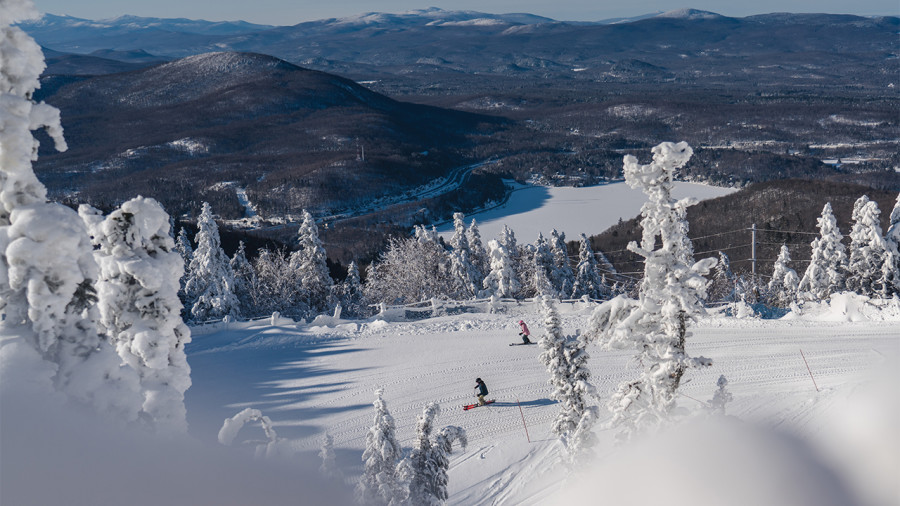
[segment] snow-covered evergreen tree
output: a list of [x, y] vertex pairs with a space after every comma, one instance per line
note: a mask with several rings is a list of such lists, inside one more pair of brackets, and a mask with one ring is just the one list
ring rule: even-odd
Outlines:
[[774, 265], [772, 277], [767, 286], [768, 297], [770, 302], [781, 307], [787, 307], [796, 301], [797, 292], [799, 284], [799, 277], [795, 270], [788, 266], [791, 260], [787, 245], [782, 244], [779, 255]]
[[[716, 259], [708, 258], [695, 263], [685, 258], [686, 241], [683, 209], [690, 204], [689, 200], [676, 201], [670, 197], [674, 171], [685, 164], [693, 154], [689, 145], [682, 143], [663, 143], [653, 148], [653, 162], [642, 166], [630, 154], [624, 158], [624, 172], [626, 183], [633, 188], [639, 188], [649, 197], [642, 209], [642, 243], [629, 243], [628, 249], [645, 258], [645, 268], [638, 301], [619, 296], [601, 305], [592, 313], [589, 334], [607, 349], [633, 348], [637, 351], [636, 360], [644, 366], [641, 378], [621, 383], [607, 405], [613, 415], [612, 425], [624, 427], [622, 436], [629, 437], [636, 432], [658, 426], [666, 421], [676, 404], [678, 388], [687, 369], [711, 365], [711, 359], [690, 357], [686, 350], [689, 323], [705, 311], [700, 301], [705, 297], [708, 282], [704, 277], [716, 263]], [[658, 238], [662, 245], [656, 248]]]
[[549, 242], [550, 250], [553, 258], [550, 270], [550, 281], [560, 298], [565, 298], [571, 296], [574, 288], [575, 276], [569, 261], [564, 232], [559, 232], [553, 228]]
[[190, 240], [188, 236], [186, 227], [182, 227], [179, 232], [175, 241], [175, 248], [182, 258], [185, 268], [190, 265], [191, 259], [193, 255], [193, 249]]
[[230, 260], [229, 264], [231, 269], [234, 274], [234, 293], [239, 302], [239, 309], [241, 314], [248, 317], [255, 314], [255, 309], [251, 293], [252, 287], [257, 283], [256, 274], [252, 265], [246, 257], [244, 241], [240, 241], [238, 248]]
[[863, 295], [870, 296], [885, 293], [885, 288], [890, 281], [885, 279], [886, 271], [884, 267], [885, 260], [891, 258], [883, 237], [880, 222], [880, 211], [876, 202], [870, 200], [864, 195], [857, 200], [852, 218], [853, 222], [850, 234], [851, 242], [849, 250], [847, 288]]
[[545, 333], [537, 343], [544, 350], [540, 356], [540, 360], [547, 368], [550, 375], [549, 384], [554, 388], [550, 398], [559, 401], [559, 411], [551, 429], [561, 440], [572, 458], [586, 456], [596, 440], [591, 430], [599, 415], [598, 407], [589, 405], [589, 399], [596, 396], [595, 388], [589, 382], [591, 375], [587, 364], [589, 356], [586, 350], [587, 342], [582, 336], [572, 336], [563, 334], [559, 317], [551, 298], [543, 297], [541, 301], [544, 312], [544, 321]]
[[476, 267], [479, 275], [478, 279], [482, 279], [486, 276], [490, 269], [490, 261], [487, 250], [485, 248], [475, 219], [472, 220], [466, 232], [466, 236], [468, 241], [473, 263]]
[[326, 433], [323, 439], [319, 454], [322, 461], [319, 469], [321, 473], [325, 478], [333, 480], [338, 480], [343, 478], [343, 474], [336, 464], [336, 456], [334, 450], [334, 443], [333, 438], [330, 434]]
[[349, 317], [361, 317], [366, 315], [366, 304], [364, 298], [363, 289], [360, 278], [358, 267], [355, 261], [351, 261], [347, 270], [347, 275], [345, 279], [335, 287], [335, 298], [342, 308], [342, 315]]
[[530, 256], [524, 255], [517, 242], [514, 232], [505, 224], [498, 237], [498, 242], [506, 251], [511, 263], [515, 277], [519, 281], [520, 285], [518, 292], [512, 296], [517, 297], [525, 297], [524, 293], [528, 291], [530, 283], [529, 269], [527, 267], [531, 260]]
[[400, 503], [415, 506], [440, 506], [449, 497], [447, 492], [449, 463], [448, 456], [455, 441], [465, 448], [467, 444], [466, 431], [460, 427], [448, 426], [440, 430], [432, 442], [431, 436], [434, 426], [434, 420], [440, 413], [440, 406], [432, 401], [423, 409], [423, 413], [417, 418], [416, 437], [417, 441], [416, 446], [400, 468], [404, 475], [402, 479], [408, 483], [407, 494]]
[[485, 296], [494, 295], [501, 298], [510, 298], [514, 297], [520, 289], [520, 285], [516, 277], [512, 262], [505, 248], [498, 243], [495, 239], [488, 242], [490, 254], [489, 254], [491, 261], [490, 265], [491, 269], [483, 281], [483, 286], [485, 290]]
[[299, 249], [290, 255], [290, 264], [300, 286], [299, 290], [302, 295], [303, 305], [308, 309], [310, 317], [320, 314], [327, 309], [327, 303], [333, 284], [326, 261], [326, 252], [324, 246], [318, 236], [318, 229], [314, 219], [308, 211], [304, 210], [302, 214], [302, 220], [298, 235]]
[[811, 299], [826, 300], [832, 293], [842, 290], [845, 285], [847, 259], [844, 246], [841, 242], [843, 238], [839, 230], [830, 203], [826, 203], [820, 216], [817, 220], [820, 231], [820, 236], [812, 241], [811, 246], [812, 251], [810, 262], [800, 282], [799, 290], [806, 297]]
[[450, 272], [457, 289], [457, 295], [461, 298], [472, 298], [477, 295], [483, 276], [476, 265], [467, 238], [465, 225], [463, 221], [463, 214], [458, 212], [453, 214], [455, 231], [450, 241]]
[[299, 285], [290, 264], [289, 255], [281, 250], [262, 249], [253, 263], [253, 268], [255, 275], [250, 290], [250, 295], [255, 314], [260, 316], [271, 315], [274, 311], [286, 316], [301, 318], [308, 313], [302, 305]]
[[707, 291], [709, 302], [734, 302], [736, 298], [735, 290], [737, 279], [730, 266], [730, 260], [728, 255], [719, 250], [719, 259], [718, 263], [714, 269], [712, 279]]
[[394, 419], [390, 414], [383, 398], [383, 389], [377, 389], [375, 393], [376, 399], [374, 403], [375, 413], [373, 424], [366, 435], [366, 445], [362, 458], [364, 465], [364, 470], [356, 488], [358, 498], [363, 505], [380, 505], [397, 504], [407, 493], [402, 489], [397, 472], [397, 468], [401, 455], [401, 448], [396, 439]]
[[217, 225], [214, 220], [210, 205], [204, 201], [198, 223], [198, 230], [195, 239], [197, 245], [188, 269], [188, 276], [185, 285], [187, 304], [191, 306], [191, 314], [194, 320], [200, 321], [228, 316], [239, 317], [239, 302], [233, 291], [235, 283], [228, 258], [222, 249]]
[[12, 24], [39, 16], [30, 0], [0, 2], [0, 314], [0, 333], [9, 338], [0, 347], [0, 364], [28, 360], [41, 366], [34, 369], [35, 383], [45, 390], [55, 388], [68, 394], [69, 398], [130, 420], [135, 419], [140, 409], [140, 390], [135, 372], [122, 364], [111, 345], [101, 337], [96, 324], [95, 292], [93, 284], [99, 273], [85, 225], [74, 211], [64, 206], [46, 202], [46, 189], [35, 175], [31, 164], [38, 156], [38, 143], [31, 130], [44, 129], [60, 152], [67, 149], [57, 108], [31, 100], [45, 65], [40, 46], [22, 30]]
[[187, 426], [184, 393], [191, 386], [190, 370], [185, 353], [185, 345], [190, 342], [190, 331], [181, 318], [182, 304], [178, 297], [179, 281], [183, 274], [183, 261], [170, 235], [168, 215], [155, 199], [137, 197], [126, 202], [104, 219], [98, 211], [84, 204], [78, 210], [90, 230], [96, 250], [95, 257], [100, 267], [100, 275], [97, 282], [98, 305], [101, 317], [100, 322], [122, 361], [138, 372], [143, 396], [141, 419], [158, 431], [168, 433], [187, 433]]
[[[592, 251], [589, 240], [586, 235], [582, 233], [581, 236], [579, 252], [579, 261], [577, 265], [574, 285], [571, 295], [574, 298], [579, 298], [585, 295], [591, 298], [598, 299], [610, 296], [609, 289], [603, 282], [603, 278], [602, 274], [598, 269], [598, 262], [594, 252]], [[601, 257], [605, 260], [601, 253]]]
[[713, 398], [708, 403], [709, 408], [714, 412], [720, 414], [724, 414], [726, 405], [729, 402], [733, 400], [733, 396], [727, 389], [728, 382], [724, 375], [720, 375], [717, 381], [717, 389], [714, 393]]
[[885, 242], [888, 256], [885, 260], [884, 269], [887, 283], [885, 297], [893, 294], [900, 293], [900, 195], [899, 193], [890, 217], [888, 227], [885, 233]]
[[549, 246], [541, 233], [534, 244], [534, 249], [531, 256], [530, 281], [530, 291], [532, 295], [537, 296], [547, 295], [558, 298], [559, 294], [553, 286], [551, 279], [551, 270], [553, 267], [554, 258]]

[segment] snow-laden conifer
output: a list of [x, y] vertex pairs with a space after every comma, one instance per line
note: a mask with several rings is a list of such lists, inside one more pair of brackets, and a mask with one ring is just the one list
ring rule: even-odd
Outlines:
[[255, 314], [256, 309], [254, 306], [251, 291], [253, 287], [257, 282], [256, 275], [252, 265], [246, 257], [244, 241], [240, 241], [237, 249], [229, 262], [230, 267], [234, 275], [234, 293], [239, 302], [239, 308], [240, 314], [248, 317]]
[[858, 199], [852, 216], [853, 222], [850, 234], [851, 242], [849, 250], [847, 288], [863, 295], [870, 296], [885, 293], [885, 288], [889, 282], [885, 278], [884, 262], [890, 257], [882, 232], [880, 222], [880, 211], [876, 202], [869, 200], [865, 195]]
[[194, 320], [200, 321], [228, 316], [239, 317], [239, 302], [233, 291], [235, 282], [228, 258], [222, 248], [217, 224], [215, 223], [210, 205], [204, 201], [198, 223], [198, 231], [195, 236], [196, 246], [189, 268], [185, 288], [187, 303], [191, 308], [190, 312]]
[[772, 277], [767, 286], [768, 298], [770, 302], [781, 307], [786, 307], [795, 302], [800, 279], [796, 271], [788, 266], [791, 260], [788, 246], [783, 244], [774, 265]]
[[255, 274], [250, 290], [250, 296], [255, 315], [271, 315], [274, 311], [286, 316], [301, 318], [308, 313], [302, 305], [299, 285], [290, 264], [289, 255], [282, 250], [276, 250], [262, 249], [252, 263]]
[[318, 236], [318, 229], [314, 219], [308, 211], [304, 210], [302, 214], [302, 220], [298, 235], [299, 249], [291, 254], [290, 263], [300, 286], [303, 302], [309, 312], [308, 316], [314, 316], [321, 313], [327, 309], [327, 303], [333, 284], [326, 261], [326, 252], [323, 244]]
[[507, 225], [504, 225], [497, 239], [500, 246], [505, 249], [510, 260], [515, 277], [519, 281], [520, 285], [518, 292], [512, 296], [517, 297], [524, 296], [523, 293], [528, 291], [530, 277], [528, 274], [529, 270], [527, 266], [531, 259], [530, 256], [523, 255], [522, 251], [518, 244], [515, 234]]
[[564, 298], [571, 296], [574, 288], [575, 276], [569, 261], [564, 232], [558, 232], [555, 228], [551, 232], [549, 243], [550, 250], [553, 258], [550, 270], [550, 280], [559, 297]]
[[448, 457], [455, 441], [465, 448], [467, 444], [466, 431], [460, 427], [448, 426], [440, 430], [432, 442], [431, 437], [435, 418], [441, 413], [438, 403], [431, 402], [425, 406], [422, 413], [417, 420], [415, 448], [399, 467], [403, 474], [403, 479], [408, 485], [407, 494], [400, 503], [406, 505], [440, 506], [448, 497], [447, 491], [449, 462]]
[[472, 220], [466, 232], [466, 236], [469, 244], [469, 248], [471, 252], [472, 260], [478, 271], [480, 280], [484, 277], [490, 269], [490, 260], [482, 240], [480, 232], [475, 219]]
[[886, 251], [885, 261], [883, 265], [884, 276], [886, 283], [884, 297], [888, 297], [894, 294], [900, 293], [900, 193], [898, 196], [889, 218], [889, 222], [884, 236]]
[[50, 379], [38, 381], [45, 388], [55, 388], [68, 394], [70, 398], [92, 406], [102, 412], [112, 412], [127, 420], [134, 420], [140, 409], [140, 395], [136, 372], [123, 366], [113, 348], [100, 336], [96, 323], [94, 282], [99, 273], [85, 225], [74, 211], [64, 206], [46, 202], [46, 189], [33, 172], [32, 161], [37, 159], [38, 143], [31, 130], [44, 129], [60, 152], [67, 150], [58, 109], [46, 104], [33, 102], [32, 95], [39, 86], [39, 77], [45, 66], [40, 46], [22, 30], [12, 24], [38, 16], [31, 0], [0, 2], [0, 313], [0, 333], [10, 337], [0, 348], [0, 363], [29, 360], [43, 368], [33, 371], [36, 377]]
[[[611, 425], [624, 427], [622, 436], [628, 437], [638, 431], [659, 426], [667, 420], [676, 404], [678, 388], [687, 369], [711, 365], [710, 359], [690, 357], [686, 350], [689, 323], [704, 311], [701, 301], [706, 294], [708, 282], [703, 276], [716, 264], [716, 259], [708, 258], [695, 263], [685, 256], [687, 226], [682, 223], [689, 200], [676, 201], [670, 196], [674, 171], [685, 164], [692, 155], [691, 147], [683, 143], [663, 143], [653, 148], [653, 162], [646, 165], [638, 164], [637, 159], [629, 154], [624, 160], [624, 175], [628, 186], [641, 189], [649, 198], [642, 208], [642, 240], [640, 246], [633, 241], [627, 248], [645, 258], [645, 268], [638, 301], [619, 296], [601, 305], [592, 314], [589, 332], [606, 349], [636, 349], [636, 360], [644, 367], [640, 378], [621, 383], [607, 405], [613, 416]], [[662, 245], [657, 249], [657, 239]]]
[[193, 255], [193, 248], [189, 239], [186, 227], [181, 227], [175, 241], [175, 248], [182, 258], [185, 268], [190, 265], [191, 259]]
[[713, 271], [711, 282], [707, 290], [707, 297], [710, 302], [734, 302], [736, 299], [736, 287], [737, 279], [730, 266], [730, 259], [726, 253], [719, 251], [719, 260]]
[[351, 261], [347, 269], [347, 277], [335, 287], [335, 298], [342, 308], [342, 314], [348, 317], [361, 317], [366, 315], [366, 306], [364, 298], [363, 289], [360, 279], [358, 267], [355, 261]]
[[576, 269], [575, 280], [571, 296], [574, 298], [579, 298], [585, 295], [595, 299], [609, 297], [609, 289], [603, 282], [603, 278], [602, 274], [598, 269], [598, 262], [594, 252], [592, 251], [589, 240], [586, 235], [582, 233], [581, 235], [579, 251], [579, 260]]
[[396, 439], [395, 430], [395, 422], [388, 410], [387, 405], [383, 398], [383, 389], [377, 389], [375, 393], [376, 399], [374, 403], [375, 413], [373, 424], [366, 435], [366, 445], [362, 457], [364, 464], [364, 469], [356, 488], [358, 500], [365, 505], [387, 505], [392, 503], [397, 504], [407, 493], [402, 488], [397, 475], [397, 468], [401, 455], [401, 448]]
[[490, 271], [483, 281], [483, 286], [485, 290], [485, 296], [493, 295], [502, 298], [513, 298], [520, 289], [520, 285], [516, 277], [512, 262], [505, 248], [498, 243], [495, 239], [488, 242], [490, 261]]
[[596, 391], [589, 381], [591, 375], [588, 366], [589, 355], [586, 350], [587, 342], [581, 335], [572, 336], [563, 334], [559, 317], [551, 298], [543, 296], [541, 303], [543, 308], [545, 333], [540, 339], [538, 344], [543, 350], [539, 360], [546, 366], [550, 376], [548, 383], [554, 388], [550, 398], [559, 401], [559, 410], [552, 426], [552, 430], [561, 440], [573, 459], [586, 456], [596, 440], [591, 430], [599, 415], [598, 407], [589, 405], [589, 399], [596, 396]]
[[334, 442], [333, 438], [330, 434], [326, 433], [323, 439], [319, 454], [322, 461], [319, 470], [324, 477], [333, 480], [338, 480], [343, 478], [343, 474], [336, 464], [336, 455], [334, 449]]
[[719, 414], [724, 414], [727, 403], [733, 400], [733, 396], [727, 389], [728, 381], [724, 375], [720, 375], [717, 381], [717, 389], [714, 393], [712, 399], [708, 403], [710, 410]]
[[833, 293], [842, 290], [845, 285], [847, 259], [844, 246], [841, 242], [843, 237], [839, 230], [830, 203], [826, 203], [820, 216], [817, 220], [820, 231], [820, 236], [812, 241], [810, 262], [799, 284], [799, 290], [806, 297], [812, 299], [825, 300]]
[[185, 353], [185, 345], [190, 342], [190, 331], [181, 318], [182, 305], [177, 294], [183, 271], [183, 263], [169, 232], [169, 216], [155, 199], [138, 197], [128, 201], [105, 218], [90, 206], [82, 205], [78, 211], [88, 225], [96, 248], [95, 257], [100, 267], [97, 290], [101, 324], [121, 359], [139, 373], [142, 396], [141, 419], [158, 431], [169, 433], [187, 433], [187, 426], [184, 393], [191, 386], [190, 370]]
[[483, 277], [476, 264], [472, 255], [466, 233], [466, 229], [463, 219], [463, 214], [458, 212], [453, 214], [454, 222], [454, 234], [450, 241], [450, 272], [458, 291], [457, 295], [461, 298], [471, 298], [477, 295]]
[[539, 232], [539, 236], [535, 243], [531, 256], [530, 275], [530, 292], [535, 296], [541, 296], [546, 295], [558, 298], [559, 294], [555, 289], [551, 280], [551, 270], [553, 267], [554, 258], [546, 239]]

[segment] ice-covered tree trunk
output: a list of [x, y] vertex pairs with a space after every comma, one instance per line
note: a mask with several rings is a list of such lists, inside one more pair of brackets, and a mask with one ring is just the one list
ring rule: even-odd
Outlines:
[[31, 130], [45, 129], [59, 151], [67, 150], [57, 108], [32, 101], [32, 94], [39, 86], [39, 77], [45, 66], [42, 50], [29, 35], [11, 24], [38, 16], [30, 0], [0, 2], [0, 314], [0, 333], [14, 337], [0, 347], [0, 362], [28, 360], [41, 365], [41, 370], [34, 369], [35, 377], [49, 378], [51, 383], [39, 381], [43, 388], [55, 388], [101, 411], [112, 412], [127, 420], [133, 420], [140, 409], [140, 396], [135, 371], [122, 366], [113, 348], [100, 336], [96, 324], [95, 294], [93, 284], [98, 274], [86, 228], [76, 212], [66, 207], [46, 202], [46, 189], [33, 172], [32, 161], [37, 159], [38, 143]]
[[598, 263], [595, 255], [591, 248], [589, 241], [586, 235], [582, 233], [581, 236], [579, 252], [579, 261], [577, 265], [574, 285], [571, 296], [574, 298], [579, 298], [585, 295], [591, 298], [600, 298], [609, 296], [609, 288], [604, 284], [602, 275], [598, 269]]
[[318, 229], [314, 219], [308, 211], [304, 210], [302, 222], [298, 233], [299, 249], [291, 255], [290, 262], [299, 283], [304, 305], [309, 309], [309, 316], [314, 316], [323, 312], [327, 309], [327, 303], [333, 284], [326, 261], [327, 256], [324, 246], [318, 236]]
[[483, 277], [475, 263], [466, 234], [466, 230], [462, 213], [454, 213], [454, 227], [455, 231], [450, 241], [450, 271], [458, 291], [457, 296], [461, 298], [471, 298], [477, 295]]
[[820, 236], [812, 241], [810, 262], [800, 282], [799, 290], [806, 297], [811, 299], [826, 300], [832, 293], [842, 290], [845, 285], [847, 262], [844, 246], [841, 242], [843, 238], [839, 230], [830, 203], [826, 203], [820, 216], [817, 220], [820, 231]]
[[880, 211], [876, 203], [863, 196], [857, 202], [853, 215], [853, 223], [850, 234], [851, 241], [848, 264], [847, 288], [861, 294], [868, 296], [885, 293], [885, 288], [889, 281], [885, 279], [884, 263], [890, 256], [882, 234], [880, 223]]
[[373, 424], [366, 435], [366, 444], [362, 459], [364, 463], [364, 470], [356, 487], [357, 497], [362, 504], [369, 505], [386, 505], [401, 500], [405, 493], [401, 486], [397, 472], [397, 467], [401, 454], [401, 448], [396, 439], [394, 419], [390, 414], [383, 398], [383, 388], [375, 391], [376, 398], [374, 402], [375, 412]]
[[695, 263], [686, 255], [688, 240], [685, 236], [684, 210], [691, 202], [687, 200], [676, 201], [670, 197], [674, 171], [686, 163], [692, 155], [691, 147], [683, 143], [663, 143], [653, 148], [653, 162], [642, 166], [630, 154], [624, 158], [625, 181], [633, 188], [639, 188], [649, 197], [642, 209], [642, 244], [630, 243], [627, 248], [645, 258], [644, 276], [640, 286], [639, 300], [632, 300], [619, 296], [601, 305], [592, 315], [588, 334], [608, 350], [632, 348], [637, 351], [636, 360], [644, 367], [640, 378], [621, 383], [607, 405], [613, 415], [612, 425], [624, 427], [621, 436], [628, 437], [638, 431], [658, 426], [667, 420], [676, 404], [677, 390], [687, 369], [711, 365], [710, 359], [690, 357], [687, 352], [688, 325], [704, 311], [701, 301], [705, 296], [708, 282], [703, 276], [716, 264], [716, 259], [708, 258]]
[[575, 277], [569, 261], [567, 249], [565, 241], [565, 233], [552, 229], [549, 244], [551, 253], [553, 258], [550, 270], [550, 280], [559, 297], [564, 298], [571, 296], [574, 288]]
[[771, 302], [777, 305], [784, 307], [788, 306], [796, 301], [796, 297], [799, 284], [799, 277], [794, 269], [790, 268], [789, 264], [791, 260], [787, 245], [782, 245], [774, 266], [772, 277], [767, 286], [768, 296]]
[[499, 244], [495, 239], [488, 242], [490, 252], [489, 255], [491, 260], [490, 264], [491, 270], [482, 283], [487, 295], [493, 295], [503, 298], [509, 298], [514, 297], [521, 287], [516, 277], [512, 262], [505, 248]]
[[138, 372], [143, 397], [141, 419], [157, 431], [169, 433], [187, 433], [187, 426], [184, 393], [191, 386], [190, 371], [184, 348], [190, 340], [190, 331], [181, 318], [182, 305], [177, 294], [183, 271], [183, 262], [169, 233], [169, 217], [160, 204], [152, 199], [138, 197], [128, 201], [105, 218], [90, 206], [82, 205], [79, 212], [89, 228], [96, 248], [95, 257], [100, 267], [97, 292], [102, 325], [122, 360]]
[[541, 301], [543, 307], [545, 332], [538, 343], [543, 350], [539, 360], [546, 366], [550, 376], [548, 383], [554, 388], [550, 398], [559, 401], [559, 411], [552, 427], [553, 432], [560, 438], [573, 459], [588, 454], [595, 441], [595, 437], [591, 430], [599, 415], [598, 407], [589, 405], [589, 399], [596, 396], [595, 388], [589, 382], [591, 376], [587, 363], [590, 357], [586, 351], [587, 341], [580, 336], [563, 335], [559, 318], [551, 298], [543, 297]]
[[204, 201], [198, 223], [198, 230], [195, 239], [197, 245], [190, 264], [185, 289], [187, 304], [191, 306], [191, 314], [194, 320], [200, 321], [228, 316], [239, 317], [239, 302], [234, 293], [234, 276], [227, 257], [222, 249], [217, 225], [214, 220], [210, 205]]

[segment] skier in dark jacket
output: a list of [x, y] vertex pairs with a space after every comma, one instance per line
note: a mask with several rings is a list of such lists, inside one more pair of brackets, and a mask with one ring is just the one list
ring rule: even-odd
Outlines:
[[476, 378], [476, 385], [474, 388], [478, 389], [478, 393], [475, 393], [478, 399], [478, 403], [480, 407], [485, 405], [485, 401], [484, 397], [488, 394], [488, 390], [485, 384], [481, 378]]

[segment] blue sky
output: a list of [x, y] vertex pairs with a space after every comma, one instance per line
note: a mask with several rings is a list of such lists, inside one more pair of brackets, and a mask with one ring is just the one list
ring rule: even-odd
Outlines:
[[212, 20], [243, 20], [262, 24], [289, 25], [305, 21], [333, 17], [342, 17], [368, 12], [400, 12], [434, 6], [449, 10], [473, 10], [492, 13], [527, 12], [562, 20], [597, 20], [615, 17], [625, 17], [689, 7], [737, 17], [770, 12], [814, 12], [900, 16], [900, 1], [892, 0], [757, 0], [752, 2], [729, 0], [631, 0], [627, 2], [604, 0], [488, 0], [426, 0], [427, 3], [407, 0], [342, 0], [327, 2], [320, 0], [86, 0], [34, 0], [39, 10], [55, 14], [64, 14], [91, 19], [102, 19], [127, 14], [152, 17], [182, 17]]

